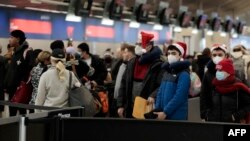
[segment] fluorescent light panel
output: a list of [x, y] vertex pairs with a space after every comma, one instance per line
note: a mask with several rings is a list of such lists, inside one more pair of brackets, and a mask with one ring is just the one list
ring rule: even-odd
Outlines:
[[75, 22], [81, 22], [82, 18], [83, 17], [77, 16], [76, 16], [73, 14], [67, 14], [65, 19], [66, 21]]
[[140, 23], [132, 21], [131, 23], [130, 21], [129, 27], [134, 28], [139, 28], [140, 27]]
[[232, 36], [232, 38], [238, 38], [238, 34], [237, 33], [233, 33]]
[[6, 7], [10, 7], [14, 8], [18, 6], [12, 5], [0, 4], [0, 6]]
[[207, 34], [208, 36], [212, 36], [213, 35], [213, 31], [209, 30], [208, 32], [207, 30]]
[[222, 37], [226, 37], [227, 36], [226, 32], [221, 32], [220, 35]]
[[161, 25], [157, 24], [153, 26], [153, 30], [162, 30], [163, 28], [163, 26]]
[[174, 28], [174, 32], [181, 32], [182, 30], [182, 28], [178, 26], [177, 26], [175, 27]]
[[102, 19], [101, 23], [102, 25], [113, 26], [114, 24], [114, 20], [108, 19]]
[[192, 32], [192, 34], [197, 34], [198, 32], [198, 30], [197, 29], [193, 29]]

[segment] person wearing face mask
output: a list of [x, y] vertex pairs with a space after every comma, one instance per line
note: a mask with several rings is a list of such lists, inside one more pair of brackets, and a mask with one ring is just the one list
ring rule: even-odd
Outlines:
[[205, 121], [226, 122], [234, 122], [238, 123], [245, 118], [246, 114], [250, 111], [250, 90], [246, 85], [236, 78], [233, 63], [231, 59], [223, 59], [223, 60], [219, 62], [216, 66], [216, 76], [212, 81], [212, 86], [213, 90], [212, 94], [208, 97], [207, 97], [211, 102], [211, 106], [205, 118], [207, 120]]
[[206, 67], [207, 70], [204, 75], [202, 81], [200, 96], [200, 116], [203, 121], [204, 121], [206, 117], [209, 110], [210, 108], [211, 110], [212, 104], [211, 99], [208, 98], [212, 95], [212, 81], [215, 77], [216, 71], [215, 66], [222, 60], [226, 58], [227, 51], [227, 47], [223, 44], [215, 44], [210, 48], [211, 50], [211, 54], [212, 60], [208, 62], [207, 66]]
[[123, 117], [132, 118], [132, 114], [134, 103], [135, 97], [138, 96], [145, 98], [143, 99], [148, 99], [148, 102], [154, 103], [154, 99], [157, 90], [160, 84], [161, 76], [161, 66], [162, 62], [160, 59], [162, 52], [158, 46], [154, 46], [153, 41], [154, 35], [149, 33], [141, 32], [135, 51], [136, 57], [130, 59], [127, 63], [127, 67], [124, 73], [122, 78], [118, 96], [117, 99], [117, 105], [118, 109], [117, 112], [119, 117]]
[[[190, 75], [188, 71], [190, 64], [190, 62], [186, 60], [187, 61], [181, 61], [185, 56], [186, 54], [187, 46], [185, 43], [181, 42], [177, 42], [167, 47], [168, 48], [167, 52], [168, 56], [168, 62], [166, 62], [162, 65], [162, 69], [166, 72], [164, 72], [160, 87], [157, 94], [156, 98], [156, 102], [155, 109], [152, 111], [144, 115], [146, 119], [147, 118], [150, 117], [154, 117], [157, 119], [162, 120], [166, 119], [171, 120], [187, 120], [188, 114], [188, 98], [191, 80], [190, 79]], [[154, 116], [150, 116], [150, 113], [156, 115]]]
[[242, 45], [238, 45], [234, 47], [232, 52], [231, 53], [231, 58], [232, 58], [235, 69], [236, 77], [240, 79], [243, 83], [249, 86], [249, 83], [248, 85], [247, 80], [250, 80], [249, 78], [250, 74], [247, 70], [248, 70], [247, 66], [250, 61], [250, 57], [246, 50], [244, 49]]
[[[87, 43], [83, 42], [77, 46], [78, 51], [81, 56], [80, 60], [82, 60], [78, 63], [80, 63], [78, 67], [76, 67], [76, 71], [79, 78], [85, 83], [88, 88], [92, 87], [93, 88], [98, 86], [99, 84], [100, 86], [104, 85], [104, 80], [106, 79], [108, 72], [103, 60], [97, 56], [90, 53], [89, 45]], [[87, 69], [80, 68], [83, 66]], [[87, 82], [87, 83], [84, 82], [88, 81]], [[80, 65], [81, 63], [82, 65]], [[88, 66], [88, 70], [87, 68]], [[87, 72], [87, 76], [86, 74]]]

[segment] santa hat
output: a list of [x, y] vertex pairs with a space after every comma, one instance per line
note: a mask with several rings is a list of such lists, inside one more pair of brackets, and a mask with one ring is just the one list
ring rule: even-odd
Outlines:
[[235, 74], [235, 72], [232, 60], [230, 59], [223, 59], [223, 60], [219, 62], [216, 66], [216, 70], [223, 71], [227, 72], [228, 74], [233, 75]]
[[214, 44], [211, 49], [211, 52], [216, 49], [218, 48], [222, 49], [226, 54], [228, 52], [227, 48], [225, 44]]
[[186, 53], [187, 47], [186, 43], [182, 42], [177, 42], [171, 45], [175, 46], [179, 51], [180, 51], [183, 58], [185, 57]]
[[152, 34], [147, 33], [143, 32], [141, 32], [141, 42], [142, 48], [144, 48], [145, 49], [150, 42], [151, 42], [154, 37], [154, 35]]

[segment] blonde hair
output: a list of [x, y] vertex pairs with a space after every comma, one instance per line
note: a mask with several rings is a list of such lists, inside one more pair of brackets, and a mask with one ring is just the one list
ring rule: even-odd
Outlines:
[[50, 59], [51, 53], [47, 51], [43, 51], [39, 53], [36, 59], [37, 63], [44, 63], [45, 61]]
[[56, 68], [58, 73], [59, 79], [60, 80], [62, 81], [65, 80], [65, 75], [66, 69], [63, 63], [64, 61], [65, 63], [65, 57], [64, 59], [60, 59], [52, 57], [51, 58], [52, 65], [55, 65]]

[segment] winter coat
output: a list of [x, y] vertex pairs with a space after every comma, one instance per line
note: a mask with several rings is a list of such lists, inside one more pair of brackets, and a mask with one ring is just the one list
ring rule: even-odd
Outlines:
[[191, 80], [190, 79], [190, 75], [188, 71], [189, 66], [191, 62], [185, 61], [180, 61], [170, 65], [168, 62], [164, 63], [163, 67], [166, 71], [163, 76], [159, 90], [157, 94], [156, 100], [156, 104], [155, 109], [159, 109], [164, 112], [167, 116], [167, 119], [178, 120], [186, 120], [188, 115], [188, 98]]
[[87, 76], [89, 69], [90, 69], [86, 62], [85, 62], [80, 58], [78, 59], [77, 59], [79, 63], [79, 64], [75, 66], [77, 75], [80, 79], [81, 81], [83, 77], [86, 76]]
[[[69, 106], [68, 101], [68, 94], [69, 88], [77, 87], [78, 80], [73, 73], [67, 70], [65, 70], [65, 80], [60, 80], [59, 78], [57, 69], [54, 67], [52, 67], [45, 72], [42, 75], [39, 82], [38, 91], [35, 101], [35, 105], [47, 106], [54, 107], [67, 107]], [[70, 73], [72, 73], [72, 80], [71, 85], [73, 86], [69, 86]], [[36, 112], [40, 112], [40, 110], [35, 110]], [[79, 83], [79, 86], [78, 87], [81, 85]]]
[[32, 69], [35, 63], [35, 59], [33, 56], [33, 51], [30, 49], [28, 49], [28, 43], [25, 41], [22, 45], [16, 48], [14, 53], [12, 57], [11, 63], [8, 67], [7, 73], [6, 74], [4, 83], [8, 93], [10, 94], [10, 100], [19, 85], [21, 81], [27, 81], [29, 77], [31, 69]]
[[200, 115], [201, 119], [205, 119], [207, 115], [209, 109], [211, 109], [212, 105], [212, 101], [211, 96], [212, 98], [212, 93], [213, 89], [212, 82], [215, 77], [216, 70], [215, 67], [215, 63], [214, 65], [213, 61], [209, 61], [208, 65], [207, 63], [207, 69], [208, 69], [205, 73], [202, 82], [200, 96]]
[[198, 68], [197, 75], [199, 76], [200, 80], [202, 80], [204, 76], [205, 70], [205, 68], [207, 64], [211, 59], [209, 56], [203, 55], [202, 55], [198, 56], [198, 58], [197, 62]]
[[[146, 58], [143, 58], [146, 60], [142, 60], [142, 62], [150, 62], [150, 63], [149, 69], [145, 77], [142, 82], [142, 86], [141, 93], [138, 95], [146, 99], [150, 96], [155, 97], [157, 89], [159, 88], [162, 76], [161, 69], [162, 62], [160, 59], [161, 51], [158, 47], [154, 47], [151, 52], [151, 55], [147, 54], [145, 54]], [[127, 67], [123, 75], [120, 88], [119, 93], [117, 100], [117, 107], [123, 107], [126, 109], [126, 113], [127, 115], [131, 115], [133, 106], [132, 99], [133, 81], [135, 65], [136, 59], [138, 59], [138, 55], [137, 57], [133, 58], [128, 62]], [[151, 57], [152, 54], [156, 58]], [[149, 61], [154, 61], [152, 62]]]
[[[210, 108], [208, 110], [207, 114], [205, 118], [207, 121], [224, 122], [234, 122], [239, 123], [241, 119], [244, 119], [246, 114], [246, 111], [250, 111], [250, 95], [241, 90], [242, 91], [236, 91], [226, 94], [221, 94], [219, 93], [214, 89], [213, 88], [212, 97], [210, 97], [212, 104]], [[233, 115], [235, 119], [235, 121], [233, 121], [232, 116]]]
[[232, 57], [235, 70], [235, 74], [237, 78], [238, 78], [245, 84], [249, 86], [250, 86], [250, 84], [248, 82], [250, 74], [248, 71], [249, 67], [248, 69], [249, 65], [248, 65], [250, 61], [250, 55], [244, 55], [238, 58], [236, 58]]
[[119, 70], [120, 66], [122, 65], [123, 61], [122, 59], [114, 59], [116, 60], [112, 61], [111, 74], [113, 81], [117, 81], [116, 80]]
[[107, 70], [103, 60], [98, 57], [94, 55], [91, 55], [90, 53], [91, 59], [92, 57], [92, 62], [90, 66], [94, 68], [95, 70], [94, 74], [92, 76], [88, 77], [90, 81], [91, 79], [91, 81], [94, 80], [98, 85], [102, 85], [104, 84], [104, 80], [106, 79], [108, 71]]
[[122, 77], [126, 69], [127, 64], [125, 63], [123, 63], [119, 68], [118, 74], [117, 74], [115, 82], [114, 97], [114, 99], [118, 99], [116, 98], [118, 97], [121, 84]]
[[31, 71], [31, 83], [33, 87], [32, 96], [30, 101], [29, 104], [34, 104], [35, 102], [36, 97], [38, 92], [38, 88], [39, 82], [41, 76], [48, 68], [47, 66], [40, 63], [35, 67], [33, 67], [33, 69]]

